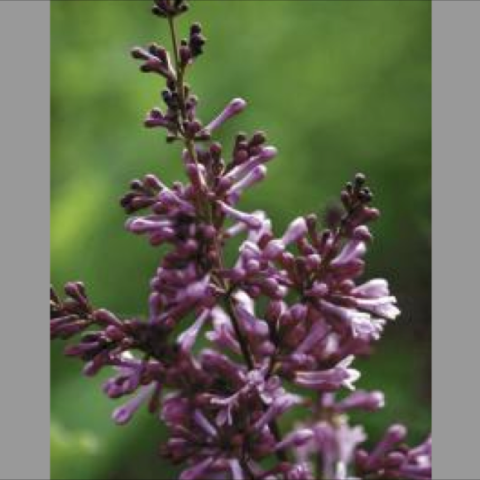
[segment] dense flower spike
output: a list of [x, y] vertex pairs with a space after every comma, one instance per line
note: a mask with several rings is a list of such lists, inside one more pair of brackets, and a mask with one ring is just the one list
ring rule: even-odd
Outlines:
[[[169, 185], [151, 173], [131, 182], [129, 191], [120, 202], [128, 216], [125, 229], [136, 235], [145, 236], [153, 247], [165, 246], [165, 252], [151, 279], [146, 319], [123, 319], [92, 304], [81, 282], [66, 283], [64, 300], [51, 290], [51, 338], [67, 340], [79, 335], [79, 342], [67, 347], [66, 354], [84, 361], [84, 374], [91, 376], [108, 366], [114, 373], [103, 385], [107, 397], [124, 400], [111, 416], [119, 426], [128, 423], [140, 408], [147, 408], [167, 425], [170, 437], [160, 450], [166, 458], [185, 467], [179, 479], [294, 480], [365, 478], [400, 478], [423, 480], [431, 477], [431, 440], [412, 450], [403, 445], [407, 429], [396, 424], [369, 454], [358, 446], [367, 439], [363, 427], [349, 425], [348, 414], [354, 410], [374, 412], [386, 404], [382, 392], [353, 391], [361, 373], [354, 367], [355, 356], [368, 354], [389, 321], [394, 320], [400, 312], [385, 279], [362, 280], [366, 252], [373, 239], [367, 224], [378, 218], [380, 212], [370, 205], [374, 196], [360, 173], [340, 193], [341, 208], [330, 209], [323, 227], [314, 214], [294, 219], [278, 237], [265, 211], [245, 212], [239, 204], [246, 192], [265, 179], [268, 163], [276, 157], [277, 149], [267, 143], [266, 133], [236, 134], [231, 152], [213, 139], [219, 129], [247, 108], [247, 101], [236, 97], [206, 125], [197, 117], [198, 99], [184, 81], [187, 73], [202, 52], [206, 41], [201, 24], [193, 23], [186, 39], [177, 39], [175, 19], [189, 8], [185, 0], [155, 0], [152, 13], [168, 21], [174, 50], [152, 43], [146, 48], [134, 48], [131, 55], [141, 62], [140, 71], [158, 74], [167, 84], [161, 94], [165, 107], [151, 109], [145, 120], [145, 127], [165, 129], [168, 141], [181, 141], [185, 180]], [[233, 237], [240, 237], [238, 259], [230, 266], [224, 259], [224, 250]], [[283, 419], [290, 409], [307, 416], [303, 423], [289, 430]]]

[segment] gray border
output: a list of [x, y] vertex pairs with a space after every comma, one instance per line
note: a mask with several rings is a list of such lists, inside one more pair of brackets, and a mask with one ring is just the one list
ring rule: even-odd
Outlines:
[[1, 216], [0, 264], [1, 282], [2, 332], [0, 336], [0, 376], [1, 380], [0, 409], [0, 479], [49, 479], [49, 355], [47, 287], [49, 268], [49, 60], [49, 3], [36, 1], [0, 1], [0, 57], [2, 62], [0, 78], [0, 105], [1, 125], [0, 144], [1, 172], [0, 176]]
[[479, 137], [480, 117], [480, 64], [478, 60], [480, 3], [467, 1], [433, 2], [433, 189], [434, 195], [433, 222], [434, 241], [433, 256], [433, 315], [434, 365], [433, 369], [434, 479], [464, 478], [462, 479], [480, 479], [479, 399], [478, 346], [480, 335], [480, 321], [478, 317], [479, 284], [478, 275], [480, 268], [478, 216], [478, 164], [480, 157]]

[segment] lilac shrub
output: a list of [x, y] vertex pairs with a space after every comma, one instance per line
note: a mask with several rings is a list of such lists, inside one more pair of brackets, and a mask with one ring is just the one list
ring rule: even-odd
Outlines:
[[[186, 181], [168, 185], [152, 174], [131, 182], [130, 190], [120, 202], [129, 216], [125, 229], [147, 239], [152, 246], [169, 246], [150, 283], [147, 320], [120, 317], [92, 304], [81, 281], [66, 283], [64, 300], [51, 290], [51, 338], [69, 339], [80, 334], [80, 341], [66, 348], [66, 355], [84, 361], [84, 373], [90, 377], [107, 367], [113, 372], [103, 389], [111, 399], [125, 398], [125, 402], [113, 412], [113, 420], [120, 425], [128, 423], [140, 408], [145, 408], [168, 426], [169, 437], [160, 450], [165, 458], [184, 467], [179, 479], [291, 480], [364, 478], [424, 480], [431, 477], [431, 441], [410, 449], [405, 443], [406, 427], [394, 424], [370, 453], [360, 447], [367, 437], [362, 427], [349, 425], [348, 413], [355, 410], [373, 412], [385, 405], [382, 392], [354, 391], [360, 372], [354, 368], [355, 357], [367, 353], [386, 327], [400, 312], [385, 280], [359, 281], [365, 266], [364, 256], [372, 239], [368, 224], [378, 218], [380, 212], [371, 206], [372, 193], [360, 173], [341, 191], [342, 215], [323, 227], [313, 214], [293, 220], [280, 237], [276, 235], [265, 211], [246, 212], [238, 206], [243, 195], [266, 177], [267, 165], [278, 154], [263, 132], [236, 135], [231, 152], [213, 139], [223, 124], [247, 108], [244, 99], [233, 99], [218, 116], [205, 125], [197, 116], [198, 99], [185, 82], [185, 76], [201, 55], [206, 41], [199, 23], [193, 23], [185, 40], [177, 38], [175, 19], [189, 8], [184, 0], [156, 0], [152, 12], [168, 23], [173, 43], [172, 54], [158, 44], [132, 49], [132, 56], [140, 62], [140, 70], [162, 76], [167, 84], [161, 95], [166, 108], [152, 108], [145, 120], [145, 127], [164, 129], [168, 142], [182, 142]], [[233, 237], [242, 239], [236, 262], [230, 266], [224, 260], [225, 249]], [[293, 409], [302, 422], [288, 428], [281, 418]]]

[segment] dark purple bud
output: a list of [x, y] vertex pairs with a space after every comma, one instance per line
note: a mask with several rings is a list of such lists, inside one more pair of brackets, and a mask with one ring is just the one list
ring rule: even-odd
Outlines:
[[181, 46], [179, 51], [180, 53], [180, 60], [182, 65], [184, 66], [188, 65], [191, 61], [193, 57], [190, 47], [184, 45], [182, 46]]
[[120, 319], [111, 312], [105, 309], [98, 309], [93, 314], [93, 318], [97, 323], [107, 325], [111, 325], [122, 330], [123, 324]]
[[371, 469], [375, 468], [378, 463], [382, 461], [382, 458], [392, 450], [397, 444], [401, 442], [406, 438], [407, 434], [406, 428], [402, 425], [393, 425], [388, 429], [383, 438], [378, 444], [373, 451], [369, 457], [367, 462], [365, 466], [367, 469]]
[[85, 288], [83, 282], [69, 282], [64, 286], [65, 293], [81, 305], [81, 307], [88, 311], [89, 308], [89, 303], [86, 294]]

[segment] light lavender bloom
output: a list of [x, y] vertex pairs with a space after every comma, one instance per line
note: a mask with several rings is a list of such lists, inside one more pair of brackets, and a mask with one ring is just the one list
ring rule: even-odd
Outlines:
[[354, 360], [353, 355], [345, 359], [333, 368], [323, 371], [308, 372], [302, 371], [297, 372], [295, 376], [295, 381], [298, 385], [313, 389], [326, 391], [337, 390], [343, 386], [351, 390], [355, 388], [353, 384], [359, 379], [361, 375], [359, 371], [349, 368]]

